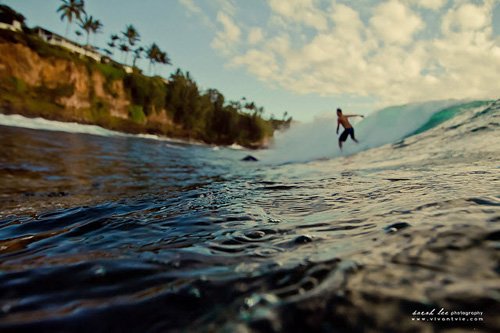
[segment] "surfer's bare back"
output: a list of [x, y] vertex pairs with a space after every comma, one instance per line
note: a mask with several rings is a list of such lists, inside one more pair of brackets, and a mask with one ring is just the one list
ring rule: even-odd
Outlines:
[[338, 135], [340, 125], [342, 125], [344, 129], [338, 140], [340, 149], [342, 150], [342, 146], [344, 141], [346, 141], [349, 134], [354, 142], [358, 143], [358, 142], [355, 137], [354, 132], [354, 130], [348, 119], [348, 118], [352, 117], [356, 117], [358, 116], [364, 118], [364, 116], [362, 115], [345, 115], [343, 114], [341, 109], [339, 107], [337, 110], [337, 117], [338, 115], [337, 124], [337, 128], [336, 132]]

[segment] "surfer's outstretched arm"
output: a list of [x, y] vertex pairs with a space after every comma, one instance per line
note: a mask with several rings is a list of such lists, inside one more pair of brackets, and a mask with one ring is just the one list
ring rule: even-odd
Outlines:
[[354, 115], [345, 115], [345, 117], [360, 117], [364, 118], [364, 115], [352, 114]]
[[338, 134], [340, 125], [340, 122], [338, 122], [337, 125], [336, 134]]

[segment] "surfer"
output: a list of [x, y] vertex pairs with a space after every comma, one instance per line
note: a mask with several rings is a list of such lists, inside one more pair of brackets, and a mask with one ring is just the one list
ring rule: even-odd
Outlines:
[[338, 140], [340, 149], [342, 150], [342, 146], [344, 141], [346, 141], [349, 134], [354, 142], [358, 143], [358, 142], [355, 137], [354, 132], [354, 130], [348, 119], [350, 117], [356, 117], [358, 116], [364, 118], [364, 116], [362, 115], [343, 115], [342, 111], [339, 107], [337, 110], [338, 121], [337, 122], [337, 128], [336, 132], [338, 135], [340, 125], [342, 125], [344, 129]]

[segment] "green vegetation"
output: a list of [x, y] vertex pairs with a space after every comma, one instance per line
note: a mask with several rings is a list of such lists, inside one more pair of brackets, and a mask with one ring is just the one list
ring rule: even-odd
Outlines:
[[87, 67], [90, 73], [95, 70], [103, 74], [105, 78], [104, 88], [106, 92], [115, 98], [118, 97], [117, 92], [113, 90], [112, 84], [116, 81], [125, 79], [126, 74], [124, 70], [121, 66], [112, 63], [108, 64], [105, 64], [92, 61], [87, 61]]
[[28, 88], [27, 84], [22, 80], [14, 77], [9, 78], [13, 81], [13, 85], [16, 93], [22, 94], [26, 92]]
[[[141, 39], [139, 34], [132, 25], [128, 25], [123, 33], [123, 39], [114, 34], [109, 45], [114, 47], [116, 42], [121, 42], [124, 50], [134, 52], [134, 70], [130, 73], [126, 72], [124, 66], [108, 58], [104, 58], [106, 63], [99, 62], [61, 47], [48, 44], [25, 27], [25, 34], [0, 29], [0, 43], [23, 44], [41, 57], [50, 61], [59, 60], [69, 61], [74, 64], [73, 69], [86, 68], [89, 76], [88, 88], [89, 92], [88, 100], [89, 106], [72, 109], [65, 108], [64, 101], [74, 95], [76, 88], [74, 82], [62, 82], [58, 84], [31, 86], [19, 78], [13, 77], [0, 77], [0, 107], [6, 112], [22, 113], [28, 116], [40, 116], [50, 119], [94, 124], [115, 130], [134, 133], [145, 132], [203, 141], [207, 143], [228, 144], [236, 143], [249, 147], [258, 147], [277, 129], [288, 127], [291, 122], [291, 118], [279, 120], [272, 117], [267, 121], [262, 116], [264, 109], [243, 98], [239, 101], [226, 101], [224, 95], [215, 89], [201, 90], [190, 74], [179, 69], [166, 80], [158, 76], [144, 76], [139, 68], [135, 68], [136, 61], [144, 56], [150, 60], [150, 66], [156, 63], [171, 64], [167, 54], [154, 43], [146, 49], [135, 44]], [[88, 33], [97, 31], [103, 26], [100, 22], [86, 16], [82, 1], [65, 0], [59, 9], [62, 13], [62, 18], [71, 23], [74, 18], [80, 20]], [[111, 104], [117, 102], [128, 107], [128, 120], [111, 115]], [[110, 97], [97, 96], [93, 73], [101, 73], [104, 79], [103, 86], [104, 92]], [[96, 29], [92, 30], [92, 22]]]
[[134, 104], [143, 106], [145, 114], [149, 116], [152, 112], [159, 111], [164, 108], [165, 104], [166, 88], [163, 80], [158, 77], [154, 77], [150, 78], [138, 73], [131, 73], [125, 77], [124, 84], [130, 95], [133, 103]]
[[137, 123], [141, 124], [145, 123], [146, 119], [146, 117], [143, 111], [143, 106], [139, 105], [131, 105], [129, 108], [129, 115], [132, 120], [133, 121]]

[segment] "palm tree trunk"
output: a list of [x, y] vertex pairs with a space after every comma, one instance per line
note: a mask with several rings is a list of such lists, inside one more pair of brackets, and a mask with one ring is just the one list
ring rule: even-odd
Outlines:
[[70, 23], [71, 22], [67, 21], [65, 34], [65, 38], [67, 38], [69, 31]]

